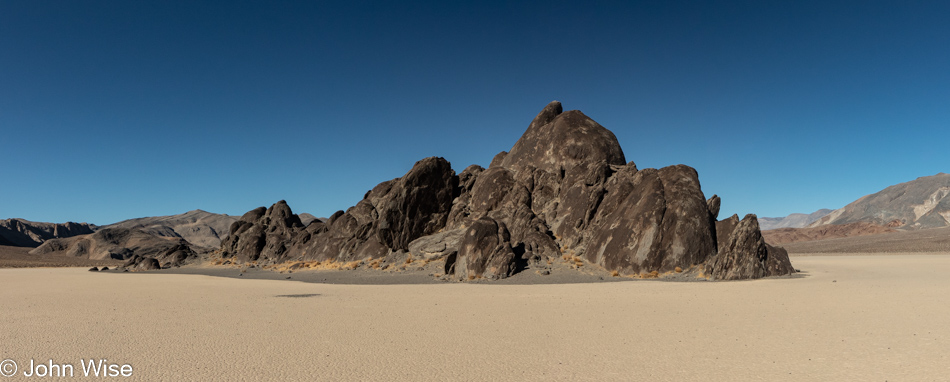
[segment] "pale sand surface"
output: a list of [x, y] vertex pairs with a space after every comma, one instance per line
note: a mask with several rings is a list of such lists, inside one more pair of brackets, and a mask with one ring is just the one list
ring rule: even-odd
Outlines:
[[792, 257], [803, 277], [739, 282], [691, 283], [647, 281], [544, 285], [431, 284], [427, 285], [332, 285], [284, 280], [249, 280], [198, 275], [94, 273], [78, 268], [0, 269], [0, 358], [16, 360], [22, 371], [31, 359], [79, 365], [79, 358], [100, 357], [134, 366], [133, 380], [270, 380], [491, 381], [495, 380], [560, 381], [712, 380], [811, 381], [947, 381], [950, 374], [950, 254], [933, 255], [833, 256]]

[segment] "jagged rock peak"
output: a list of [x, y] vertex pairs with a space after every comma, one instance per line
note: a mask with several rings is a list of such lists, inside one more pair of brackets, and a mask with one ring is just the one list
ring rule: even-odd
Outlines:
[[557, 100], [551, 102], [543, 108], [541, 112], [534, 118], [529, 126], [529, 131], [533, 128], [538, 128], [542, 126], [546, 125], [563, 112], [562, 104]]
[[622, 150], [614, 134], [578, 110], [563, 112], [561, 104], [555, 101], [546, 106], [535, 118], [522, 136], [500, 161], [500, 166], [513, 171], [532, 167], [553, 173], [567, 171], [579, 165], [602, 162], [612, 165], [624, 165], [626, 161]]

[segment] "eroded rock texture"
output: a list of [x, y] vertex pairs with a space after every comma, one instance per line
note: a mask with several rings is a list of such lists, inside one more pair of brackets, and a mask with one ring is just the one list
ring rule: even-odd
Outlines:
[[231, 233], [222, 245], [223, 257], [233, 257], [240, 261], [253, 261], [272, 263], [290, 260], [331, 260], [348, 261], [378, 258], [397, 250], [407, 250], [411, 241], [420, 237], [436, 233], [445, 227], [458, 186], [458, 178], [446, 159], [433, 157], [421, 160], [403, 177], [381, 183], [368, 192], [358, 204], [344, 212], [339, 210], [324, 223], [316, 220], [304, 227], [283, 200], [267, 209], [261, 207], [247, 213], [231, 227]]
[[735, 280], [788, 274], [794, 271], [784, 250], [765, 245], [753, 214], [740, 221], [736, 216], [717, 222], [721, 198], [704, 196], [695, 169], [684, 165], [642, 170], [627, 160], [614, 134], [579, 111], [564, 111], [557, 100], [543, 108], [511, 150], [497, 154], [487, 169], [473, 164], [457, 175], [443, 158], [427, 158], [418, 162], [405, 176], [378, 184], [355, 206], [332, 215], [326, 222], [315, 221], [304, 227], [284, 202], [250, 211], [231, 227], [230, 237], [221, 245], [224, 256], [243, 261], [331, 260], [348, 261], [407, 255], [427, 260], [445, 259], [445, 270], [460, 279], [503, 278], [564, 255], [575, 256], [625, 275], [693, 270], [716, 279]]

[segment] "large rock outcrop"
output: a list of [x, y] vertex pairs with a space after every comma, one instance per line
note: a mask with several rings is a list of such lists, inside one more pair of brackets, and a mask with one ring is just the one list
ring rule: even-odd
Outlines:
[[25, 247], [38, 247], [47, 240], [61, 238], [65, 238], [93, 233], [96, 227], [87, 223], [76, 223], [72, 222], [62, 223], [54, 223], [34, 222], [22, 219], [15, 218], [11, 219], [0, 220], [0, 245], [5, 245]]
[[446, 259], [445, 270], [460, 279], [502, 278], [566, 255], [587, 260], [619, 274], [636, 275], [691, 271], [716, 279], [746, 279], [788, 274], [794, 271], [784, 251], [765, 244], [754, 216], [739, 221], [736, 216], [717, 223], [721, 198], [704, 196], [695, 169], [682, 165], [640, 170], [633, 162], [628, 163], [614, 134], [579, 111], [562, 112], [561, 104], [555, 101], [544, 107], [510, 151], [497, 154], [487, 169], [473, 164], [457, 175], [443, 158], [427, 158], [417, 163], [405, 176], [377, 185], [354, 207], [303, 227], [283, 202], [253, 210], [232, 226], [229, 238], [222, 245], [222, 254], [242, 261], [333, 260], [347, 261], [372, 259], [409, 251], [412, 256], [427, 260]]

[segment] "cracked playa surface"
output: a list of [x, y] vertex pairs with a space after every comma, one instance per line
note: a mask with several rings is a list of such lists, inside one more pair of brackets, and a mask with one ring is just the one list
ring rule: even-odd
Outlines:
[[530, 285], [461, 284], [395, 285], [334, 285], [283, 280], [255, 280], [180, 274], [91, 273], [82, 268], [32, 269], [0, 269], [0, 323], [0, 357], [14, 360], [23, 367], [32, 359], [78, 364], [80, 358], [100, 357], [134, 366], [134, 376], [123, 380], [393, 380], [397, 381], [488, 380], [548, 381], [707, 380], [825, 381], [830, 380], [944, 380], [950, 373], [950, 326], [946, 325], [950, 301], [950, 253], [931, 255], [825, 256], [792, 257], [804, 277], [709, 283], [632, 282]]

